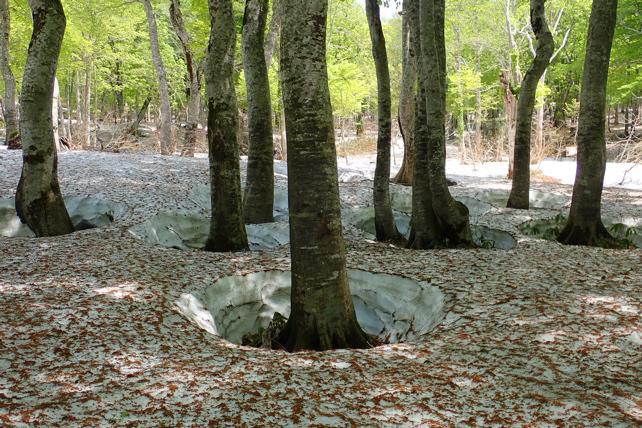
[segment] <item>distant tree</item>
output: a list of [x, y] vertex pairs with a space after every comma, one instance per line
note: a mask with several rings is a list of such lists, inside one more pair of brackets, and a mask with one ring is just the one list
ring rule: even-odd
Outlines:
[[599, 246], [609, 247], [618, 245], [603, 224], [601, 218], [601, 199], [606, 163], [605, 121], [606, 93], [610, 56], [616, 19], [617, 0], [594, 0], [589, 21], [589, 25], [580, 98], [580, 107], [577, 136], [577, 167], [570, 213], [568, 221], [558, 237], [558, 241], [565, 244]]
[[537, 39], [537, 46], [536, 55], [522, 82], [517, 104], [516, 130], [514, 148], [512, 187], [507, 205], [508, 208], [529, 209], [531, 131], [533, 111], [536, 99], [536, 92], [540, 79], [548, 66], [554, 50], [554, 43], [553, 36], [546, 22], [545, 0], [530, 0], [530, 11], [531, 27]]
[[272, 116], [269, 80], [264, 48], [265, 30], [268, 7], [268, 0], [246, 0], [242, 36], [243, 60], [245, 79], [247, 91], [248, 113], [249, 147], [246, 185], [244, 195], [244, 214], [246, 223], [264, 223], [273, 221], [274, 179], [274, 166]]
[[289, 351], [369, 347], [366, 336], [357, 322], [347, 278], [345, 247], [342, 231], [333, 123], [326, 63], [326, 42], [327, 0], [285, 0], [280, 53], [280, 61], [287, 132], [288, 156], [288, 194], [290, 214], [290, 231], [292, 270], [291, 315], [278, 340]]
[[236, 251], [249, 249], [242, 208], [242, 197], [240, 177], [240, 164], [239, 143], [237, 138], [238, 128], [238, 115], [235, 89], [233, 80], [235, 52], [236, 32], [232, 4], [232, 0], [208, 0], [211, 19], [211, 27], [205, 76], [208, 101], [208, 137], [211, 189], [211, 205], [212, 213], [209, 237], [206, 244], [206, 251]]
[[380, 241], [397, 241], [401, 239], [401, 235], [397, 229], [391, 206], [389, 185], [390, 177], [390, 159], [392, 130], [391, 119], [391, 99], [390, 78], [385, 39], [381, 23], [379, 6], [376, 0], [366, 0], [366, 13], [369, 26], [377, 79], [378, 126], [377, 153], [373, 188], [374, 202], [376, 239]]
[[3, 106], [5, 126], [5, 139], [7, 143], [18, 138], [18, 125], [16, 107], [16, 82], [11, 67], [9, 49], [10, 23], [11, 22], [9, 4], [8, 0], [0, 0], [0, 67], [5, 87], [3, 102]]
[[62, 5], [59, 0], [29, 0], [33, 19], [33, 31], [27, 59], [20, 98], [22, 110], [20, 121], [20, 130], [23, 147], [23, 167], [16, 194], [16, 211], [22, 222], [27, 224], [38, 237], [60, 235], [73, 232], [74, 228], [64, 204], [57, 177], [57, 155], [52, 122], [52, 97], [58, 59], [66, 25], [66, 19]]

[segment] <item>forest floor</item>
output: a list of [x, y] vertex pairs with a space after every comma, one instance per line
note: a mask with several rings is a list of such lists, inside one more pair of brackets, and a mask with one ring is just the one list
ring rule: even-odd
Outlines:
[[[512, 233], [519, 243], [515, 249], [413, 251], [373, 242], [351, 227], [346, 227], [349, 267], [405, 276], [437, 285], [448, 297], [448, 312], [441, 324], [420, 340], [370, 349], [292, 354], [234, 345], [194, 325], [177, 311], [176, 302], [182, 294], [203, 290], [219, 277], [272, 269], [289, 270], [289, 251], [287, 245], [273, 250], [223, 254], [179, 250], [149, 245], [133, 237], [127, 229], [167, 209], [191, 212], [202, 209], [193, 198], [195, 187], [208, 184], [207, 159], [65, 151], [59, 155], [59, 176], [64, 195], [89, 195], [125, 204], [130, 208], [111, 225], [55, 238], [0, 238], [0, 426], [315, 426], [641, 426], [642, 415], [642, 250], [611, 250], [567, 246], [522, 235], [518, 225], [531, 219], [551, 218], [568, 210], [572, 188], [564, 177], [532, 184], [536, 191], [557, 194], [556, 205], [524, 212], [495, 206], [471, 220]], [[642, 174], [638, 166], [629, 187], [613, 186], [621, 177], [608, 181], [604, 194], [604, 216], [614, 221], [642, 224]], [[369, 205], [371, 158], [363, 157], [339, 160], [343, 206]], [[496, 166], [499, 175], [452, 163], [449, 176], [458, 182], [452, 194], [474, 198], [490, 190], [506, 193], [511, 184], [501, 176], [506, 166]], [[0, 199], [13, 197], [20, 173], [21, 152], [0, 151]], [[287, 174], [284, 163], [277, 162], [276, 184], [284, 187]], [[569, 170], [560, 161], [545, 176]]]

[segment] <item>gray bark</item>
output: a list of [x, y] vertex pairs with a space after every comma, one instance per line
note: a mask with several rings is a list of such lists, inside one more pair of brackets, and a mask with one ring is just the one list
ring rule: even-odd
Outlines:
[[187, 120], [184, 143], [181, 152], [181, 156], [192, 157], [194, 156], [197, 138], [198, 121], [199, 117], [201, 98], [201, 84], [198, 66], [192, 51], [190, 38], [184, 24], [179, 0], [172, 0], [170, 7], [170, 16], [172, 24], [182, 46], [190, 85], [189, 92]]
[[150, 0], [142, 0], [144, 5], [148, 23], [152, 58], [156, 71], [159, 85], [160, 101], [160, 138], [161, 154], [166, 155], [171, 155], [175, 150], [172, 137], [172, 121], [168, 86], [165, 67], [163, 63], [160, 51], [156, 21]]
[[208, 101], [208, 134], [212, 215], [208, 240], [206, 244], [206, 251], [235, 251], [249, 249], [242, 210], [242, 197], [240, 175], [240, 162], [239, 145], [237, 137], [238, 129], [238, 116], [233, 76], [236, 34], [232, 5], [232, 0], [209, 0], [209, 8], [211, 19], [211, 27], [205, 76]]
[[282, 20], [283, 19], [282, 0], [273, 0], [272, 5], [272, 13], [267, 36], [264, 42], [264, 51], [266, 67], [269, 69], [271, 65], [274, 55], [274, 53], [280, 32]]
[[531, 26], [537, 40], [536, 55], [530, 67], [524, 76], [517, 104], [517, 112], [513, 167], [512, 187], [507, 205], [508, 208], [529, 209], [530, 172], [530, 155], [532, 120], [534, 106], [536, 99], [536, 92], [540, 79], [548, 66], [554, 50], [554, 40], [546, 21], [545, 8], [545, 0], [530, 0], [530, 12]]
[[577, 136], [577, 167], [570, 213], [568, 221], [558, 238], [560, 243], [576, 245], [604, 246], [608, 247], [618, 245], [604, 226], [601, 219], [601, 199], [606, 163], [605, 118], [606, 90], [611, 49], [616, 20], [617, 0], [594, 0], [590, 17], [584, 66], [580, 97], [580, 107]]
[[391, 122], [391, 101], [390, 78], [385, 40], [381, 23], [379, 6], [376, 0], [366, 0], [366, 13], [368, 22], [377, 79], [378, 113], [378, 126], [377, 153], [373, 189], [374, 202], [376, 239], [380, 241], [399, 241], [401, 236], [396, 227], [390, 201], [389, 183], [390, 179], [390, 160], [392, 127]]
[[57, 177], [57, 154], [54, 140], [51, 107], [53, 88], [58, 59], [66, 25], [66, 20], [60, 0], [29, 0], [33, 19], [33, 33], [29, 47], [20, 100], [22, 111], [20, 122], [20, 129], [23, 145], [23, 167], [16, 194], [16, 211], [22, 222], [27, 224], [38, 237], [66, 234], [75, 231], [63, 201]]
[[8, 0], [0, 0], [0, 67], [5, 87], [3, 100], [4, 116], [6, 127], [6, 142], [17, 139], [19, 134], [18, 129], [18, 120], [16, 106], [16, 82], [10, 64], [9, 47], [10, 25], [10, 12]]
[[59, 121], [59, 115], [60, 93], [60, 89], [58, 79], [54, 77], [54, 84], [52, 98], [51, 109], [52, 123], [52, 127], [56, 149], [57, 151], [60, 150], [60, 144]]
[[285, 0], [280, 53], [280, 62], [287, 133], [288, 157], [288, 172], [292, 271], [291, 316], [278, 340], [286, 350], [295, 351], [309, 349], [324, 350], [336, 348], [365, 348], [369, 346], [366, 337], [357, 322], [347, 279], [345, 247], [342, 232], [332, 111], [327, 77], [326, 48], [327, 0]]
[[248, 154], [247, 177], [243, 203], [246, 223], [265, 223], [273, 221], [274, 180], [273, 139], [271, 100], [267, 65], [265, 60], [264, 43], [265, 29], [268, 6], [268, 0], [246, 0], [242, 34], [243, 62], [247, 90], [249, 150]]
[[90, 130], [91, 124], [91, 60], [89, 57], [85, 57], [85, 73], [84, 84], [82, 94], [82, 114], [81, 112], [82, 120], [80, 124], [81, 128], [81, 146], [86, 149], [91, 146]]

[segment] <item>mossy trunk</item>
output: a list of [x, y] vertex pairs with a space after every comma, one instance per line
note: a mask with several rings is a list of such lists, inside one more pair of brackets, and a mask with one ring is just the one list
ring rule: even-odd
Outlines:
[[376, 0], [366, 0], [366, 12], [372, 45], [372, 49], [377, 79], [378, 113], [378, 126], [377, 153], [373, 189], [376, 239], [380, 241], [400, 241], [401, 235], [397, 230], [391, 206], [389, 185], [390, 179], [390, 161], [392, 128], [391, 121], [391, 100], [390, 79], [385, 41], [381, 23], [379, 6]]
[[268, 0], [246, 0], [242, 34], [243, 62], [247, 92], [249, 146], [246, 185], [243, 198], [244, 214], [246, 223], [265, 223], [273, 221], [274, 180], [274, 156], [271, 102], [268, 72], [265, 59], [264, 44], [266, 21], [268, 9]]
[[515, 142], [513, 156], [513, 168], [512, 187], [507, 204], [507, 208], [529, 209], [530, 171], [530, 156], [532, 119], [538, 84], [548, 66], [554, 50], [554, 40], [546, 21], [545, 8], [545, 0], [530, 0], [530, 12], [531, 26], [537, 40], [536, 56], [523, 79], [517, 105], [517, 112]]
[[67, 21], [60, 0], [29, 0], [33, 19], [33, 32], [29, 47], [20, 100], [22, 111], [20, 122], [20, 131], [23, 147], [23, 165], [15, 200], [16, 210], [22, 222], [27, 224], [38, 237], [60, 235], [73, 232], [74, 228], [63, 201], [57, 176], [57, 154], [54, 140], [51, 108], [54, 82], [58, 59]]
[[577, 136], [577, 167], [570, 213], [568, 221], [557, 240], [563, 244], [601, 246], [609, 247], [618, 245], [604, 226], [601, 219], [601, 199], [606, 162], [605, 120], [606, 92], [610, 55], [616, 19], [617, 0], [594, 0], [590, 17], [584, 66], [580, 97], [580, 106]]
[[3, 101], [5, 128], [5, 139], [7, 143], [18, 138], [19, 132], [16, 105], [16, 82], [11, 68], [9, 52], [10, 22], [10, 12], [8, 0], [0, 0], [0, 68], [5, 87]]
[[208, 48], [208, 55], [205, 75], [208, 101], [208, 134], [212, 216], [209, 235], [206, 245], [207, 251], [239, 251], [248, 249], [248, 242], [243, 218], [240, 173], [240, 164], [239, 145], [237, 137], [238, 129], [238, 115], [233, 77], [236, 35], [232, 4], [232, 0], [209, 0], [209, 8], [211, 19], [211, 29]]
[[342, 231], [333, 123], [326, 64], [326, 38], [327, 0], [315, 0], [304, 2], [296, 0], [285, 0], [280, 54], [280, 65], [287, 132], [288, 158], [288, 195], [290, 214], [290, 238], [292, 265], [291, 315], [278, 340], [287, 351], [324, 350], [338, 348], [365, 348], [369, 346], [365, 334], [358, 325], [347, 278], [345, 250]]
[[142, 0], [144, 5], [148, 24], [152, 57], [156, 72], [159, 85], [160, 101], [160, 142], [161, 154], [166, 155], [171, 155], [174, 151], [174, 146], [172, 136], [172, 123], [171, 110], [169, 98], [169, 91], [165, 67], [160, 52], [157, 24], [152, 6], [149, 0]]
[[399, 99], [398, 116], [398, 122], [404, 145], [404, 153], [401, 167], [394, 179], [394, 182], [405, 185], [412, 185], [414, 169], [414, 151], [415, 119], [416, 93], [417, 75], [415, 45], [410, 24], [412, 18], [410, 13], [418, 0], [404, 0], [403, 5], [402, 28], [402, 49], [403, 53], [402, 64], [402, 75]]

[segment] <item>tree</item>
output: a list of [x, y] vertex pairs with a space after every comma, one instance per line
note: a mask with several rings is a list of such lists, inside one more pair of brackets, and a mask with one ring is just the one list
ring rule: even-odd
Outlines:
[[158, 31], [153, 9], [150, 0], [142, 0], [144, 5], [148, 23], [152, 57], [155, 67], [159, 85], [161, 118], [160, 125], [160, 136], [161, 154], [170, 155], [174, 152], [174, 147], [172, 137], [172, 121], [166, 70], [161, 55], [159, 45]]
[[268, 73], [264, 48], [265, 30], [268, 7], [268, 0], [246, 0], [242, 34], [243, 62], [247, 92], [248, 112], [249, 148], [247, 170], [247, 178], [243, 202], [245, 219], [245, 223], [264, 223], [273, 221], [274, 182], [272, 120], [271, 100]]
[[418, 18], [413, 21], [415, 34], [417, 39], [419, 92], [416, 116], [415, 159], [413, 186], [413, 220], [409, 247], [418, 249], [442, 246], [453, 247], [468, 247], [473, 245], [467, 206], [452, 197], [449, 191], [445, 173], [445, 127], [447, 78], [444, 27], [445, 0], [420, 0]]
[[200, 112], [201, 90], [201, 85], [199, 67], [193, 53], [190, 38], [184, 23], [179, 0], [172, 0], [170, 6], [170, 19], [182, 47], [189, 81], [188, 108], [184, 145], [181, 151], [181, 156], [192, 157], [194, 156], [197, 138], [198, 121]]
[[291, 315], [278, 340], [289, 352], [308, 349], [323, 350], [338, 348], [368, 348], [366, 336], [357, 323], [347, 278], [345, 247], [342, 232], [333, 123], [326, 64], [326, 40], [327, 0], [285, 0], [281, 42], [280, 64], [287, 132], [288, 156], [288, 174], [292, 271]]
[[60, 235], [73, 232], [74, 228], [64, 204], [57, 177], [57, 154], [54, 140], [52, 118], [52, 100], [53, 88], [58, 59], [66, 25], [64, 10], [59, 0], [29, 0], [33, 19], [33, 32], [23, 79], [20, 100], [22, 111], [20, 122], [20, 130], [23, 147], [23, 167], [16, 194], [16, 211], [22, 222], [27, 224], [38, 237]]
[[375, 64], [377, 79], [378, 123], [377, 154], [373, 188], [376, 238], [380, 241], [395, 241], [400, 240], [401, 236], [397, 229], [391, 207], [389, 186], [390, 176], [391, 126], [391, 100], [390, 79], [385, 40], [381, 24], [379, 6], [376, 0], [366, 0], [366, 11], [372, 44], [372, 51]]
[[601, 219], [601, 199], [606, 163], [605, 121], [606, 93], [610, 56], [616, 19], [617, 0], [594, 0], [590, 16], [583, 75], [581, 87], [577, 142], [577, 167], [569, 218], [567, 223], [558, 236], [558, 241], [565, 244], [578, 245], [604, 246], [608, 247], [617, 245], [617, 243], [604, 226]]
[[7, 143], [17, 139], [19, 134], [16, 107], [16, 82], [11, 67], [9, 49], [10, 21], [10, 13], [8, 0], [0, 0], [0, 67], [5, 87], [3, 102], [4, 118], [6, 126], [5, 139]]
[[248, 249], [248, 244], [243, 215], [240, 176], [240, 162], [239, 145], [237, 137], [238, 129], [238, 116], [233, 75], [235, 52], [236, 32], [232, 4], [232, 0], [209, 0], [211, 27], [206, 68], [206, 85], [208, 101], [208, 137], [211, 189], [211, 203], [212, 213], [209, 236], [205, 248], [209, 251], [235, 251]]
[[516, 132], [515, 136], [512, 186], [507, 206], [509, 208], [529, 209], [530, 170], [530, 154], [532, 118], [536, 97], [536, 92], [539, 81], [548, 66], [554, 50], [554, 43], [553, 36], [546, 22], [545, 7], [545, 0], [530, 0], [530, 8], [531, 26], [537, 40], [537, 46], [536, 55], [530, 67], [524, 76], [517, 104]]

